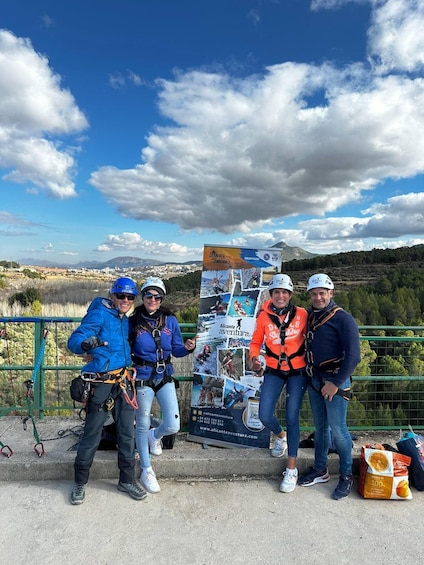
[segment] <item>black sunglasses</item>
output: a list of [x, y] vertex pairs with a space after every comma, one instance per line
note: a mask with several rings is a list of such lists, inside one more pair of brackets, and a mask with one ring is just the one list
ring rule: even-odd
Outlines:
[[158, 294], [153, 294], [149, 292], [147, 292], [143, 294], [143, 298], [152, 298], [157, 301], [162, 300], [162, 295]]
[[128, 300], [129, 301], [134, 301], [135, 299], [135, 295], [126, 294], [122, 293], [116, 293], [115, 296], [120, 300], [124, 300], [126, 297]]

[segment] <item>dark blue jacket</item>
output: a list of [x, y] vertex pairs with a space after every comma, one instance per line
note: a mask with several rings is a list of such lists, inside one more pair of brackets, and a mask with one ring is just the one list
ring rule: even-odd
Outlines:
[[131, 366], [131, 353], [128, 339], [129, 325], [128, 317], [125, 315], [121, 317], [118, 310], [114, 306], [110, 299], [98, 297], [93, 300], [79, 326], [71, 335], [68, 340], [68, 347], [74, 354], [82, 354], [81, 343], [86, 339], [96, 335], [103, 342], [108, 341], [108, 345], [95, 348], [89, 352], [94, 358], [82, 368], [82, 372], [105, 372]]
[[[322, 377], [340, 387], [353, 373], [361, 358], [360, 353], [359, 331], [355, 320], [349, 313], [342, 309], [340, 309], [327, 321], [315, 330], [313, 339], [310, 345], [313, 357], [313, 364], [316, 369], [323, 362], [332, 359], [343, 358], [338, 371], [333, 374], [329, 373], [319, 373]], [[336, 305], [332, 299], [327, 307], [319, 311], [319, 316], [327, 310]], [[313, 310], [309, 308], [308, 313], [310, 317]]]

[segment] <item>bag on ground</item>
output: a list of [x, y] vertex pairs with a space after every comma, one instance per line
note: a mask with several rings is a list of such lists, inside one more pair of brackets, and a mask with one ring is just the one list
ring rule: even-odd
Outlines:
[[409, 486], [408, 466], [411, 464], [411, 458], [406, 455], [385, 449], [382, 445], [378, 444], [371, 445], [367, 444], [361, 448], [360, 461], [360, 474], [359, 478], [358, 491], [364, 498], [373, 499], [382, 499], [405, 500], [411, 499], [412, 495]]
[[409, 469], [409, 474], [412, 486], [414, 486], [417, 490], [422, 491], [424, 490], [424, 436], [414, 433], [411, 428], [411, 431], [405, 433], [401, 439], [396, 443], [399, 452], [410, 457], [411, 459], [411, 463]]

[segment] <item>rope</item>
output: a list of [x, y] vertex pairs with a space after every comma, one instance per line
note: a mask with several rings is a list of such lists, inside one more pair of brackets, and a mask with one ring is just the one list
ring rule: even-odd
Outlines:
[[32, 375], [32, 378], [23, 383], [26, 387], [26, 398], [28, 411], [28, 415], [22, 419], [23, 427], [25, 431], [27, 430], [26, 421], [31, 420], [33, 428], [33, 434], [36, 442], [33, 447], [36, 454], [40, 457], [44, 454], [44, 446], [39, 435], [32, 412], [31, 400], [33, 396], [33, 391], [36, 378], [44, 356], [48, 333], [48, 329], [47, 328], [43, 330], [42, 342], [37, 356]]

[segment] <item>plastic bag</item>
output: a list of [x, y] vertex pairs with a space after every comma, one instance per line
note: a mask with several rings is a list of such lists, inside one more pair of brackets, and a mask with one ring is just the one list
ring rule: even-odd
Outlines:
[[412, 495], [409, 486], [408, 467], [411, 462], [411, 458], [407, 455], [383, 449], [385, 448], [379, 444], [371, 445], [367, 444], [361, 448], [360, 461], [360, 474], [359, 478], [358, 491], [364, 498], [375, 499], [383, 499], [406, 500], [411, 499]]

